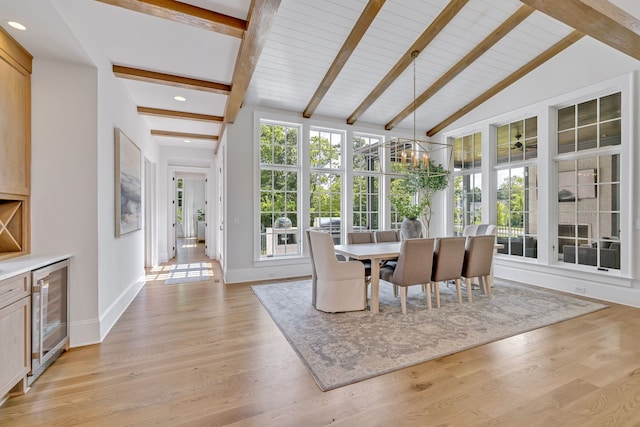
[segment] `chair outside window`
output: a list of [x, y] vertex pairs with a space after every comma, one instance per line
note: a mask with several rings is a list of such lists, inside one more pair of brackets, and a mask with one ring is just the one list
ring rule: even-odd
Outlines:
[[467, 237], [464, 261], [461, 276], [465, 278], [465, 285], [467, 289], [468, 299], [470, 303], [472, 300], [472, 288], [471, 279], [477, 277], [479, 281], [482, 291], [491, 299], [490, 276], [494, 251], [495, 239], [494, 235], [482, 235], [480, 236], [471, 236]]
[[429, 239], [411, 239], [402, 241], [400, 251], [396, 267], [384, 266], [380, 271], [380, 278], [395, 285], [400, 287], [400, 292], [402, 311], [406, 315], [406, 310], [408, 286], [417, 285], [429, 284], [431, 280], [434, 245], [434, 238]]
[[313, 289], [312, 301], [316, 309], [327, 312], [340, 312], [364, 310], [366, 306], [366, 287], [364, 267], [360, 261], [338, 261], [336, 257], [332, 238], [328, 233], [317, 231], [307, 230], [307, 236], [312, 264], [312, 280], [315, 285]]

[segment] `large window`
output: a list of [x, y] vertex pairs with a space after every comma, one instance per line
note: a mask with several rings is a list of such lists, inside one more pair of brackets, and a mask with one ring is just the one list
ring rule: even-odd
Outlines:
[[476, 133], [454, 139], [453, 148], [453, 156], [454, 168], [453, 183], [454, 189], [453, 193], [454, 219], [454, 235], [462, 235], [464, 228], [468, 225], [482, 223], [481, 201], [482, 191], [482, 176], [480, 172], [481, 162], [482, 159], [481, 154], [482, 144], [481, 133]]
[[353, 226], [354, 230], [375, 230], [379, 228], [379, 219], [380, 205], [379, 200], [381, 176], [379, 148], [383, 142], [382, 137], [358, 134], [355, 134], [353, 138], [353, 159], [352, 163], [353, 171]]
[[497, 150], [497, 203], [496, 208], [497, 242], [505, 247], [498, 250], [500, 253], [529, 258], [537, 258], [537, 213], [538, 209], [537, 168], [535, 161], [537, 157], [537, 116], [498, 126], [496, 146]]
[[601, 270], [620, 269], [621, 250], [620, 239], [620, 160], [619, 147], [621, 143], [621, 93], [614, 94], [558, 109], [558, 157], [557, 161], [558, 199], [558, 259], [566, 263], [592, 266]]
[[343, 162], [344, 132], [322, 129], [316, 129], [312, 128], [310, 132], [310, 145], [309, 149], [310, 167], [310, 226], [327, 231], [331, 234], [335, 243], [341, 243], [341, 236], [343, 212], [342, 207], [343, 175], [344, 177]]
[[260, 258], [297, 255], [301, 254], [299, 223], [299, 189], [300, 182], [299, 150], [298, 152], [300, 130], [299, 126], [294, 126], [263, 121], [260, 126]]

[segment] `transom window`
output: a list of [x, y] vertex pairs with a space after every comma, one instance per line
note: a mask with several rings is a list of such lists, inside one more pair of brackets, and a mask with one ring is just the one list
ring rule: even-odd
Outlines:
[[600, 270], [621, 269], [620, 169], [620, 156], [618, 147], [621, 143], [621, 93], [616, 93], [558, 109], [558, 157], [557, 161], [558, 203], [558, 237], [557, 241], [558, 259], [568, 264], [576, 264], [595, 267]]
[[537, 168], [535, 161], [537, 157], [537, 116], [524, 119], [497, 126], [496, 150], [497, 154], [497, 201], [496, 208], [497, 242], [505, 246], [497, 252], [514, 256], [537, 258], [537, 213], [538, 209]]
[[341, 242], [342, 219], [343, 218], [342, 199], [344, 167], [342, 161], [345, 136], [345, 132], [322, 129], [316, 129], [312, 128], [310, 132], [310, 147], [309, 151], [310, 163], [310, 222], [309, 226], [327, 231], [331, 234], [336, 244]]
[[352, 163], [353, 171], [353, 230], [373, 230], [378, 229], [379, 225], [380, 199], [379, 201], [381, 176], [379, 148], [383, 142], [383, 138], [379, 136], [375, 136], [359, 134], [354, 134], [353, 141], [353, 159]]
[[260, 125], [260, 252], [260, 258], [299, 255], [301, 251], [300, 242], [300, 232], [298, 228], [299, 214], [299, 192], [300, 178], [299, 153], [298, 149], [299, 143], [300, 127], [289, 125], [262, 121]]
[[454, 235], [462, 235], [464, 228], [468, 225], [482, 223], [482, 212], [481, 208], [482, 196], [482, 176], [480, 169], [482, 162], [482, 133], [474, 133], [454, 139], [453, 148], [454, 175], [453, 179]]

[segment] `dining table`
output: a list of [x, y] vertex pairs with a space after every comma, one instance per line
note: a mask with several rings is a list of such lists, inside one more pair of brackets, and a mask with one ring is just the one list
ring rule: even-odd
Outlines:
[[[379, 275], [381, 261], [398, 258], [400, 252], [401, 241], [396, 242], [367, 243], [349, 244], [344, 244], [334, 245], [335, 253], [352, 259], [361, 260], [370, 260], [371, 264], [371, 287], [370, 310], [373, 313], [379, 313], [379, 284], [380, 280]], [[493, 265], [492, 263], [488, 286], [493, 287]], [[504, 248], [503, 244], [495, 244], [494, 250]]]
[[379, 279], [380, 263], [383, 260], [394, 259], [398, 257], [400, 253], [401, 242], [384, 242], [380, 243], [371, 243], [345, 244], [335, 245], [334, 249], [336, 253], [352, 259], [361, 260], [371, 260], [371, 287], [370, 310], [373, 313], [379, 313], [379, 287], [380, 277]]

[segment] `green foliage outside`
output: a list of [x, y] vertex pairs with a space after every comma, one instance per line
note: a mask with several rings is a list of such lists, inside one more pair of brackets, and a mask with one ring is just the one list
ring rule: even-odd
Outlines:
[[524, 201], [525, 197], [524, 184], [524, 178], [519, 176], [512, 176], [503, 182], [499, 187], [497, 193], [497, 223], [498, 227], [522, 228], [524, 225]]
[[395, 207], [399, 214], [407, 218], [417, 218], [421, 220], [426, 231], [424, 235], [428, 236], [430, 223], [432, 212], [432, 200], [435, 193], [447, 188], [449, 181], [448, 171], [440, 164], [436, 164], [432, 159], [429, 159], [429, 168], [416, 168], [409, 165], [402, 167], [403, 177], [393, 181], [389, 198]]

